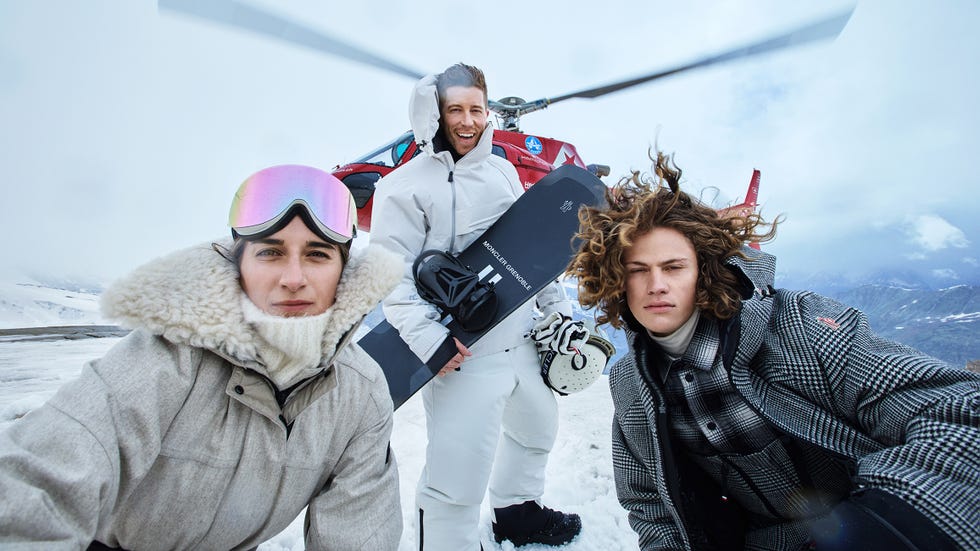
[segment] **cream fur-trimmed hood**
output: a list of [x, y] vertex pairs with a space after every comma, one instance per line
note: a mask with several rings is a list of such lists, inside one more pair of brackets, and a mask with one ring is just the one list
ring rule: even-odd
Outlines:
[[[207, 349], [247, 367], [254, 367], [257, 362], [257, 336], [244, 320], [240, 297], [242, 293], [237, 267], [213, 250], [210, 243], [204, 243], [168, 255], [149, 262], [111, 285], [101, 296], [101, 313], [128, 329], [143, 329], [177, 344], [184, 344]], [[351, 330], [391, 291], [401, 278], [404, 267], [399, 257], [378, 246], [371, 246], [357, 254], [352, 254], [339, 282], [336, 301], [323, 338], [323, 355], [326, 360], [332, 358], [341, 344], [350, 338]], [[231, 239], [216, 242], [230, 249]]]

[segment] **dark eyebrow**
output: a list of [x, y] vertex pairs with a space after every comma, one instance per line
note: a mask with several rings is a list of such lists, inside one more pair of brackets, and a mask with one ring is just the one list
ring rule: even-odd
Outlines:
[[658, 264], [663, 265], [675, 263], [686, 263], [690, 262], [690, 259], [686, 257], [677, 257], [679, 258], [668, 259], [663, 261]]
[[[307, 247], [321, 248], [326, 249], [337, 249], [336, 244], [320, 241], [311, 241], [306, 242]], [[253, 242], [269, 245], [280, 246], [284, 245], [284, 241], [280, 239], [274, 239], [269, 237], [256, 240]]]
[[283, 240], [268, 238], [263, 238], [253, 241], [254, 243], [258, 243], [270, 245], [281, 245], [285, 244]]
[[[675, 263], [681, 263], [686, 264], [690, 263], [691, 259], [684, 257], [679, 257], [677, 258], [668, 259], [658, 262], [657, 262], [652, 265], [658, 266], [662, 266]], [[635, 260], [632, 260], [624, 262], [624, 266], [632, 265], [645, 266], [650, 266], [651, 264], [641, 261]]]
[[[447, 103], [442, 107], [445, 108], [455, 107], [464, 108], [468, 105], [460, 102], [453, 102], [451, 103]], [[477, 107], [481, 109], [486, 109], [487, 106], [480, 104], [472, 104], [467, 106], [470, 108]]]

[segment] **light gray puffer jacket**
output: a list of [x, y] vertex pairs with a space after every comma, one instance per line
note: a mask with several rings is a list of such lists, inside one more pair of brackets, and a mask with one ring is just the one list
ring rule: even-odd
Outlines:
[[333, 313], [323, 339], [323, 372], [302, 384], [281, 407], [256, 351], [256, 337], [243, 318], [237, 269], [205, 244], [153, 261], [111, 287], [103, 296], [103, 312], [134, 330], [103, 357], [86, 365], [79, 379], [64, 386], [48, 403], [15, 422], [0, 438], [0, 547], [43, 549], [85, 549], [93, 540], [129, 549], [250, 549], [280, 532], [307, 506], [306, 549], [397, 549], [402, 526], [396, 464], [389, 447], [393, 407], [381, 369], [351, 339], [361, 320], [396, 283], [402, 270], [399, 258], [374, 246], [351, 259], [342, 276]]

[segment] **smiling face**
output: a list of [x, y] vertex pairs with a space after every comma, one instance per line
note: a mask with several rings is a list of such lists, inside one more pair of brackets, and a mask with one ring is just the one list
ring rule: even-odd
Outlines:
[[449, 143], [460, 156], [464, 156], [476, 146], [487, 124], [487, 101], [486, 97], [481, 89], [473, 86], [449, 86], [441, 97], [440, 118], [441, 125], [444, 134]]
[[335, 303], [338, 283], [344, 266], [338, 246], [324, 241], [306, 226], [298, 215], [279, 231], [267, 237], [246, 243], [240, 262], [241, 284], [248, 298], [266, 314], [285, 317], [320, 315]]
[[693, 245], [683, 234], [672, 228], [658, 227], [634, 240], [633, 245], [624, 253], [624, 264], [627, 271], [626, 286], [626, 296], [629, 309], [638, 322], [656, 336], [667, 336], [682, 326], [694, 314], [698, 269], [697, 259]]

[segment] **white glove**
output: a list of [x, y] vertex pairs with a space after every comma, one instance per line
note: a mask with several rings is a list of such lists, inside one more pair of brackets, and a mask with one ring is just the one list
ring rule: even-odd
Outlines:
[[553, 351], [562, 355], [577, 354], [586, 342], [591, 334], [582, 321], [577, 321], [558, 312], [553, 312], [548, 316], [542, 319], [533, 327], [531, 334], [539, 353]]

